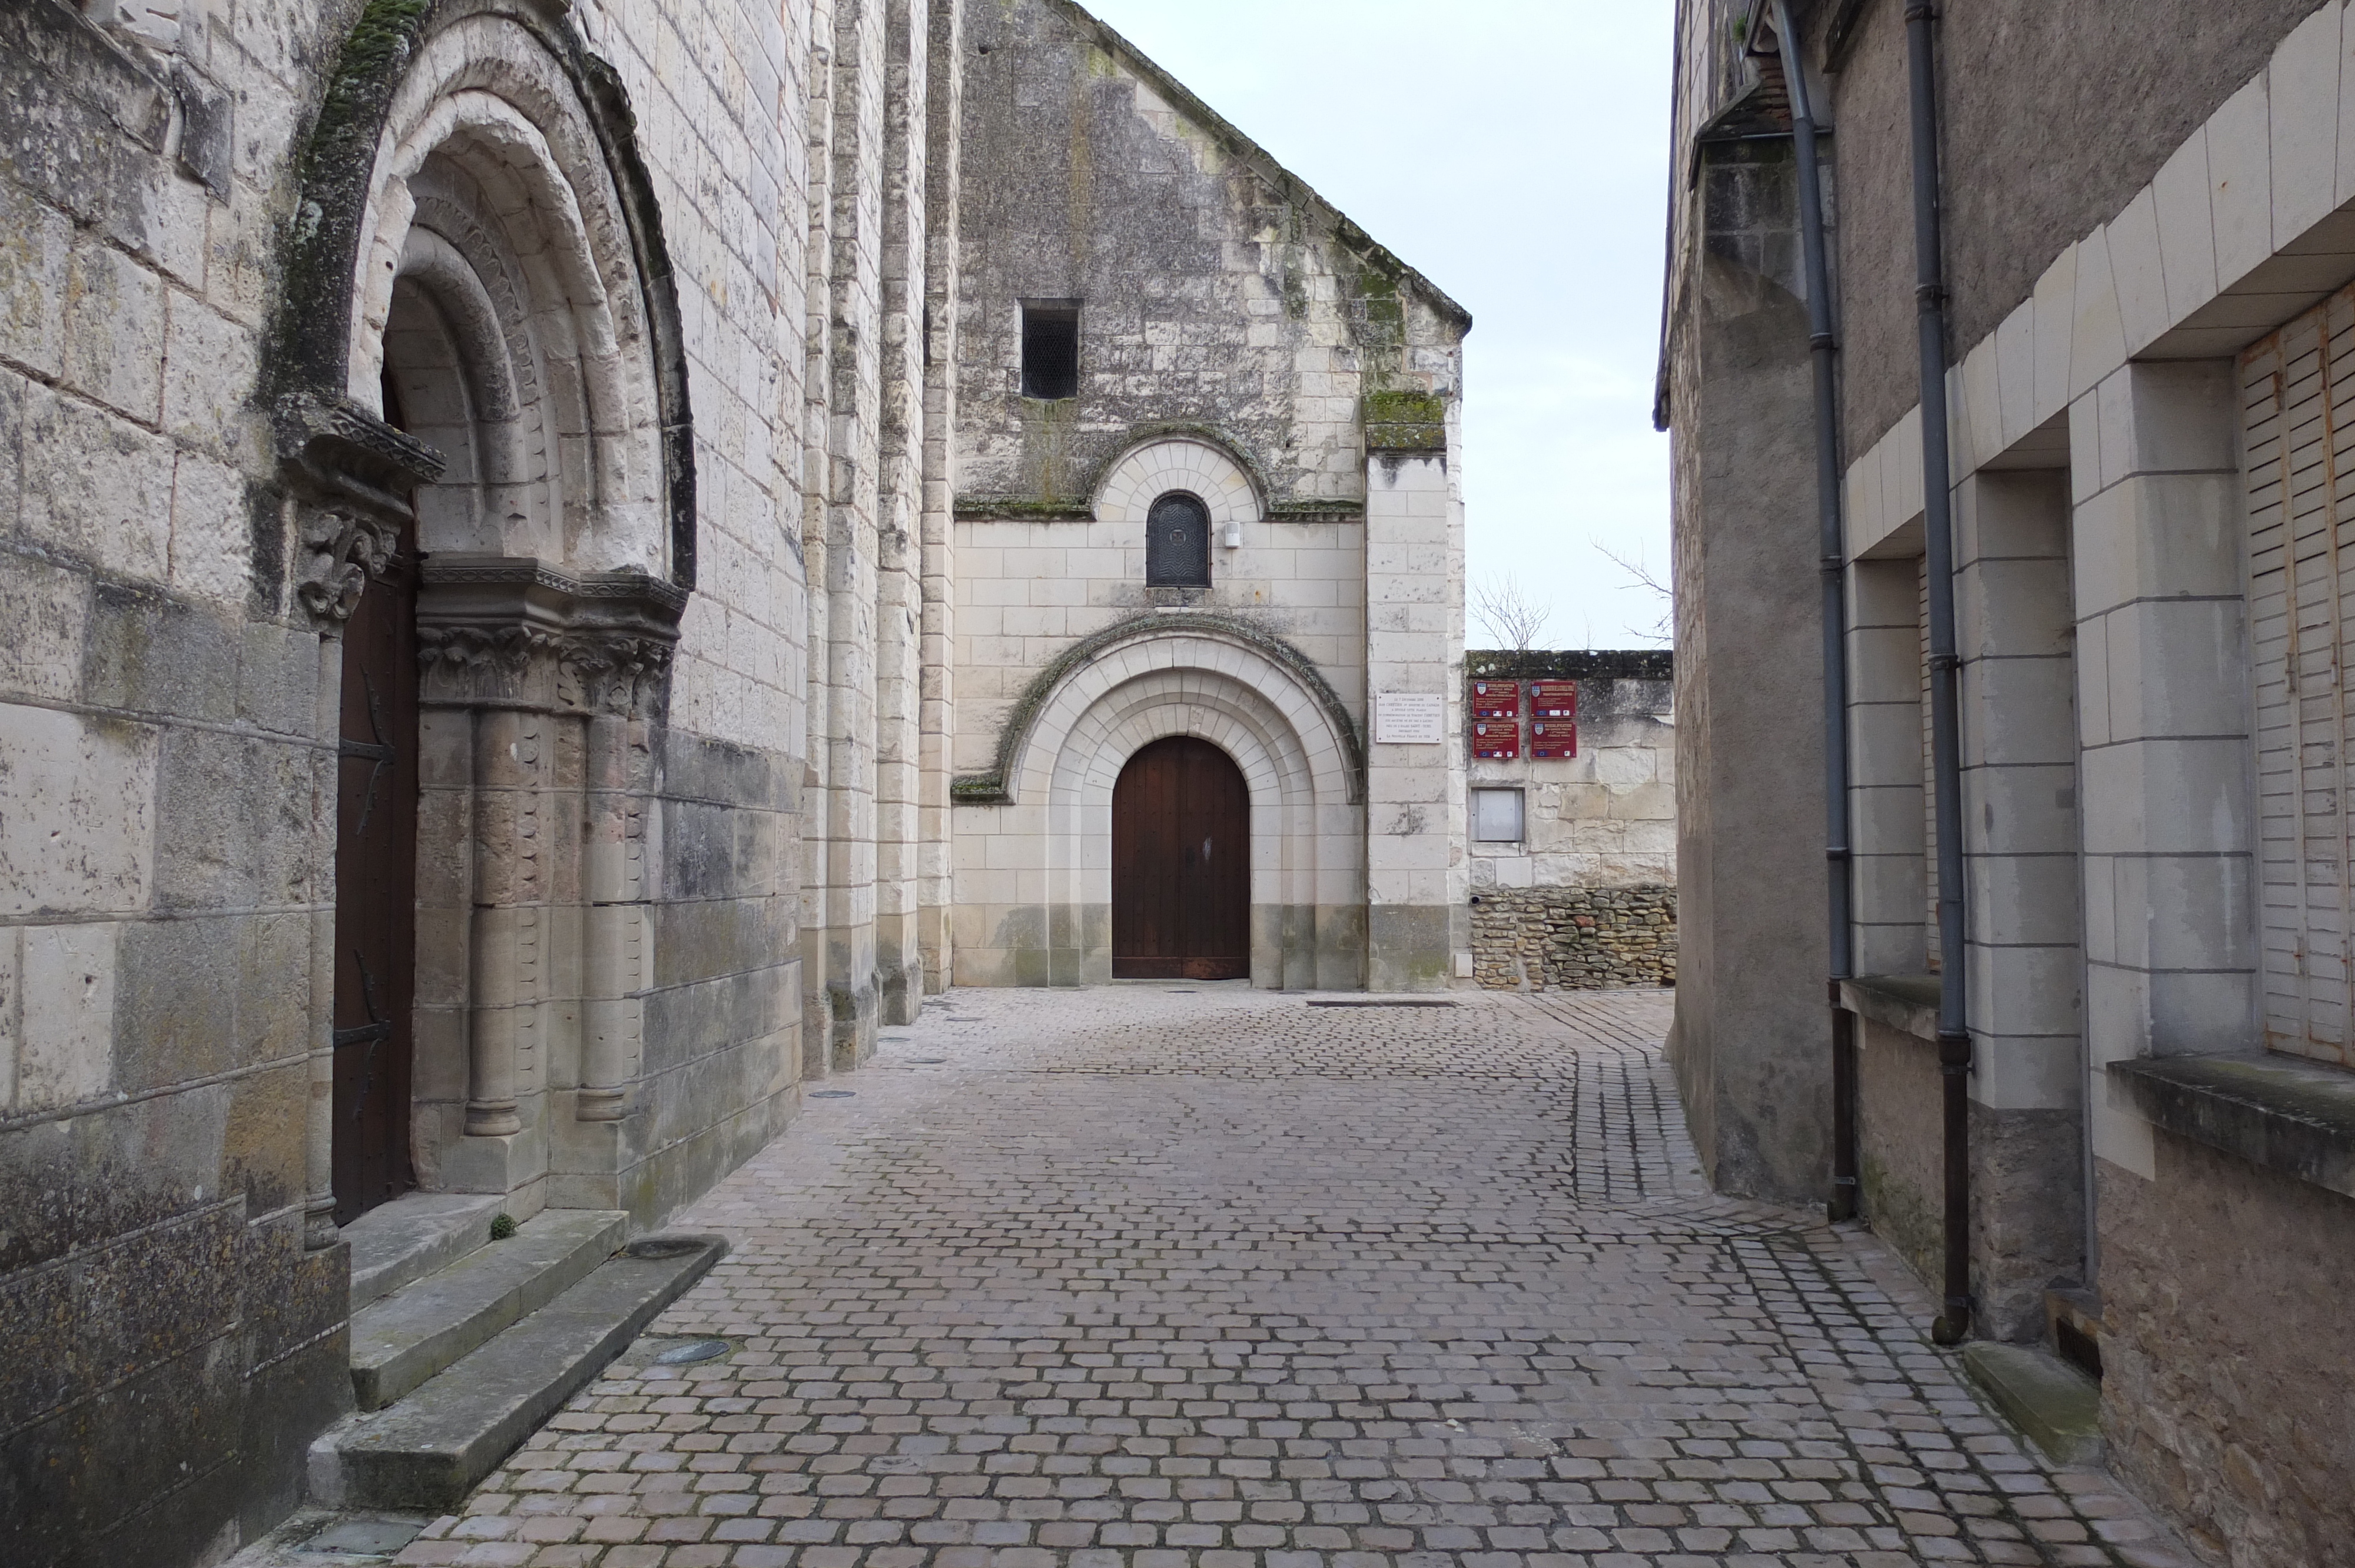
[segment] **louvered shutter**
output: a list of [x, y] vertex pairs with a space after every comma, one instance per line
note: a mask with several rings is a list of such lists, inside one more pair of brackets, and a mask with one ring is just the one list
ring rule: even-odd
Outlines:
[[2265, 1033], [2270, 1047], [2355, 1066], [2350, 1033], [2350, 819], [2346, 805], [2350, 713], [2346, 673], [2350, 587], [2355, 587], [2355, 511], [2347, 501], [2355, 447], [2355, 290], [2336, 296], [2245, 351], [2241, 361], [2254, 692]]

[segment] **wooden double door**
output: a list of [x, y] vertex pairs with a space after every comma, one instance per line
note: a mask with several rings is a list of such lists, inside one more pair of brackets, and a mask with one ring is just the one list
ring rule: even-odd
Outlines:
[[1113, 974], [1115, 978], [1220, 980], [1249, 977], [1250, 834], [1248, 788], [1236, 764], [1220, 747], [1192, 736], [1169, 736], [1135, 753], [1123, 770], [1114, 790], [1112, 878]]

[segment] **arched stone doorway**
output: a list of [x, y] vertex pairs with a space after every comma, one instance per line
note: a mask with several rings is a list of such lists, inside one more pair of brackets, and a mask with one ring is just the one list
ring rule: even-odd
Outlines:
[[[364, 670], [335, 746], [343, 772], [391, 755], [409, 778], [376, 776], [371, 829], [415, 813], [413, 877], [375, 876], [355, 810], [337, 811], [336, 935], [314, 941], [323, 980], [313, 1007], [332, 1019], [334, 1094], [314, 1093], [310, 1240], [400, 1188], [406, 1156], [424, 1189], [502, 1194], [518, 1219], [551, 1202], [618, 1208], [632, 1142], [658, 889], [646, 845], [673, 645], [693, 577], [693, 490], [683, 355], [654, 207], [612, 74], [541, 6], [490, 1], [422, 7], [400, 49], [347, 49], [306, 164], [305, 223], [292, 265], [276, 414], [306, 559], [297, 594], [322, 630], [322, 683], [343, 688], [346, 663], [382, 663], [388, 638], [415, 662], [415, 734], [380, 734], [366, 708], [393, 683]], [[400, 1007], [383, 975], [345, 960], [343, 933], [410, 921], [417, 957], [413, 1006]], [[388, 1075], [354, 1065], [393, 1066], [404, 1033], [414, 1036], [414, 1089], [390, 1108]]]
[[1113, 886], [1114, 789], [1127, 760], [1168, 736], [1192, 736], [1221, 751], [1240, 771], [1248, 789], [1249, 975], [1259, 987], [1353, 989], [1364, 986], [1367, 926], [1362, 748], [1346, 708], [1309, 660], [1260, 626], [1216, 612], [1162, 610], [1117, 623], [1074, 643], [1022, 694], [1000, 736], [995, 771], [958, 780], [954, 973], [960, 985], [1082, 985], [1114, 979]]
[[1114, 978], [1221, 980], [1250, 977], [1250, 792], [1242, 772], [1220, 747], [1191, 735], [1172, 735], [1142, 747], [1122, 768], [1112, 798], [1112, 923]]

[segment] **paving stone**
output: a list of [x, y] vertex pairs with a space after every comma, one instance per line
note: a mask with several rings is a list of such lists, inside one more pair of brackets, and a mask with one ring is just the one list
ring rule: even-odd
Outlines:
[[[1668, 993], [1459, 994], [1455, 1009], [1308, 1008], [1301, 997], [1200, 983], [1071, 991], [963, 991], [932, 1001], [843, 1099], [810, 1103], [784, 1134], [674, 1224], [728, 1234], [734, 1251], [402, 1560], [793, 1568], [1633, 1568], [2177, 1562], [2178, 1547], [2140, 1505], [2098, 1468], [2054, 1469], [1980, 1404], [1957, 1361], [1925, 1340], [1934, 1304], [1866, 1232], [1706, 1192], [1659, 1055]], [[727, 1339], [726, 1357], [665, 1367], [653, 1357], [683, 1338]]]

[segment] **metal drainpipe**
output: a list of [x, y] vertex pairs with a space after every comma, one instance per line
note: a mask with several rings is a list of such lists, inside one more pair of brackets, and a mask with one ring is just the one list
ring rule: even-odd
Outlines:
[[1941, 974], [1937, 1044], [1943, 1091], [1945, 1278], [1943, 1311], [1932, 1328], [1933, 1340], [1947, 1347], [1963, 1341], [1971, 1328], [1968, 1079], [1973, 1055], [1966, 1012], [1964, 870], [1951, 511], [1935, 69], [1934, 5], [1929, 0], [1912, 0], [1906, 9], [1920, 368], [1925, 547], [1927, 580]]
[[1844, 585], [1845, 538], [1838, 422], [1837, 350], [1818, 161], [1817, 129], [1801, 49], [1785, 0], [1774, 0], [1774, 28], [1792, 111], [1813, 372], [1821, 595], [1829, 1003], [1832, 1042], [1833, 1178], [1826, 1213], [1835, 1222], [1855, 1217], [1859, 1197], [1856, 1117], [1855, 1016], [1842, 1006], [1841, 982], [1853, 977], [1852, 877], [1849, 818]]

